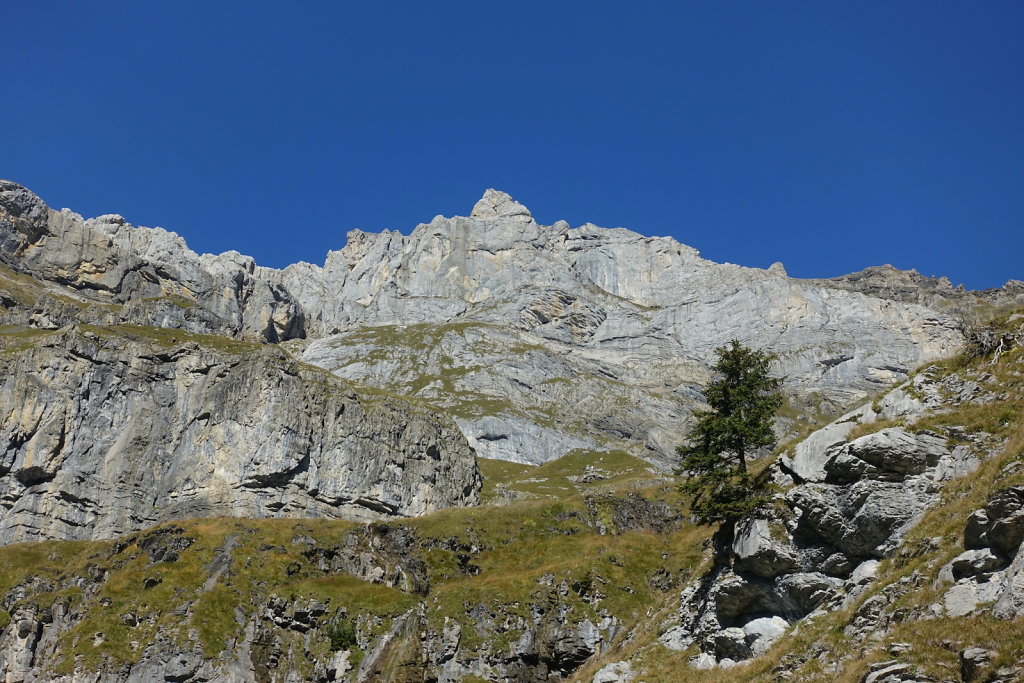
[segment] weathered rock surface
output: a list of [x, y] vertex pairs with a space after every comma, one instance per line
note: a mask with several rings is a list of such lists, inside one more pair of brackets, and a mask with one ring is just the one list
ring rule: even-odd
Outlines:
[[992, 614], [1001, 619], [1012, 620], [1024, 616], [1024, 502], [1024, 486], [1011, 486], [993, 493], [984, 507], [974, 512], [969, 518], [964, 531], [964, 545], [967, 549], [944, 566], [939, 574], [939, 584], [955, 583], [943, 595], [945, 611], [952, 616], [964, 616], [977, 610], [981, 605], [992, 603]]
[[[175, 316], [167, 320], [168, 326], [228, 334], [248, 334], [272, 341], [304, 336], [303, 311], [283, 288], [268, 283], [260, 274], [252, 258], [231, 251], [218, 255], [199, 255], [189, 249], [181, 237], [164, 229], [135, 228], [113, 213], [87, 220], [68, 210], [52, 211], [33, 193], [9, 181], [0, 181], [0, 262], [45, 281], [63, 285], [96, 301], [113, 304], [171, 301], [173, 305], [163, 312]], [[124, 320], [154, 325], [155, 320], [134, 320], [130, 310]], [[200, 308], [202, 313], [187, 314], [190, 308]], [[212, 327], [196, 329], [206, 322]]]
[[921, 361], [946, 355], [961, 342], [954, 324], [944, 315], [917, 304], [878, 298], [820, 283], [789, 278], [780, 266], [767, 271], [705, 261], [696, 251], [669, 238], [649, 238], [624, 229], [538, 225], [528, 210], [506, 194], [489, 189], [467, 217], [437, 218], [407, 234], [350, 232], [344, 249], [329, 253], [322, 267], [302, 262], [281, 270], [257, 267], [250, 258], [230, 252], [216, 256], [194, 254], [178, 236], [160, 229], [134, 228], [114, 214], [86, 220], [68, 210], [54, 212], [27, 189], [6, 181], [0, 187], [0, 263], [53, 289], [44, 307], [29, 297], [2, 315], [10, 322], [51, 328], [73, 322], [150, 324], [275, 341], [301, 337], [313, 338], [304, 359], [347, 378], [426, 399], [452, 412], [471, 444], [481, 455], [532, 463], [546, 462], [574, 448], [624, 448], [668, 467], [684, 423], [699, 400], [715, 348], [733, 338], [777, 352], [783, 360], [794, 400], [828, 410], [901, 379]]
[[475, 504], [481, 482], [471, 449], [448, 417], [401, 400], [357, 393], [344, 381], [293, 360], [279, 349], [251, 344], [217, 348], [224, 340], [175, 336], [153, 328], [118, 333], [77, 328], [57, 332], [24, 348], [0, 351], [0, 493], [0, 542], [108, 537], [176, 518], [225, 515], [245, 517], [310, 516], [370, 519], [388, 515], [419, 515], [449, 506]]
[[[304, 358], [346, 377], [429, 398], [457, 411], [466, 409], [466, 397], [484, 400], [507, 425], [487, 444], [475, 435], [486, 433], [470, 413], [460, 415], [460, 424], [482, 453], [536, 464], [566, 452], [553, 434], [566, 433], [595, 447], [623, 447], [622, 440], [640, 442], [645, 458], [669, 462], [679, 433], [664, 433], [664, 425], [684, 422], [698, 400], [715, 348], [735, 337], [779, 352], [788, 373], [789, 388], [798, 395], [838, 406], [904, 376], [910, 367], [956, 348], [958, 336], [945, 316], [916, 305], [896, 303], [791, 279], [778, 269], [767, 271], [705, 261], [696, 251], [668, 238], [650, 238], [622, 229], [537, 225], [524, 209], [490, 209], [517, 203], [490, 191], [471, 218], [437, 218], [406, 235], [351, 233], [346, 248], [330, 254], [323, 269], [303, 264], [283, 270], [279, 282], [302, 302], [310, 328], [325, 336], [309, 345]], [[522, 419], [554, 430], [528, 430]], [[426, 334], [437, 341], [423, 346]]]
[[[723, 666], [761, 654], [795, 622], [817, 612], [854, 603], [875, 578], [880, 559], [895, 554], [909, 530], [938, 499], [944, 483], [973, 471], [980, 463], [982, 436], [956, 431], [956, 446], [934, 433], [891, 426], [851, 440], [850, 431], [855, 425], [885, 419], [915, 417], [969, 400], [985, 401], [984, 391], [962, 393], [966, 381], [949, 376], [936, 381], [925, 371], [871, 405], [855, 409], [814, 433], [773, 466], [772, 480], [786, 483], [788, 490], [776, 496], [776, 505], [721, 532], [715, 540], [716, 564], [712, 570], [682, 592], [679, 616], [669, 624], [660, 641], [674, 650], [698, 645], [703, 652], [693, 663], [703, 668]], [[1015, 581], [1024, 587], [1024, 553], [1018, 553], [1019, 567], [1008, 566], [1024, 535], [1024, 493], [1013, 487], [999, 493], [971, 517], [965, 537], [968, 549], [940, 572], [953, 587], [946, 593], [943, 608], [950, 617], [971, 614], [979, 604], [996, 602], [993, 612], [1012, 619], [1024, 603]], [[887, 598], [863, 603], [850, 635], [861, 637], [881, 629]], [[918, 574], [885, 589], [893, 597], [920, 585], [923, 579]]]
[[1024, 305], [1024, 281], [1010, 280], [1003, 288], [968, 292], [962, 285], [954, 287], [947, 277], [930, 277], [920, 274], [916, 270], [904, 271], [887, 264], [867, 268], [861, 271], [833, 278], [814, 280], [823, 285], [850, 291], [856, 291], [880, 298], [925, 305], [938, 310], [961, 306], [968, 308], [981, 300], [1000, 307], [1012, 307]]

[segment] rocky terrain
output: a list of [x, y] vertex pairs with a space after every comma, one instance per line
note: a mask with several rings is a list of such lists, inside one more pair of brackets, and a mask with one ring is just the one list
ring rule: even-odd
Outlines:
[[281, 270], [260, 267], [239, 254], [197, 255], [176, 235], [160, 229], [134, 228], [116, 214], [86, 220], [69, 210], [53, 211], [27, 189], [5, 181], [0, 187], [0, 272], [11, 284], [1, 300], [9, 322], [48, 328], [70, 323], [154, 325], [275, 342], [295, 339], [304, 359], [342, 377], [429, 401], [449, 412], [479, 455], [536, 464], [556, 458], [575, 448], [624, 449], [668, 468], [681, 430], [699, 397], [715, 348], [733, 338], [778, 352], [785, 366], [794, 414], [828, 413], [901, 380], [917, 364], [952, 353], [960, 342], [954, 319], [905, 297], [880, 298], [852, 290], [845, 281], [803, 281], [787, 277], [780, 265], [767, 271], [711, 262], [671, 238], [651, 238], [620, 228], [538, 224], [527, 209], [504, 193], [488, 190], [467, 217], [437, 217], [409, 233], [351, 231], [344, 249], [328, 253], [323, 267], [300, 263]]
[[904, 271], [888, 265], [870, 267], [858, 272], [828, 279], [813, 280], [830, 287], [860, 292], [881, 298], [925, 305], [938, 310], [968, 311], [987, 304], [996, 308], [1012, 308], [1024, 306], [1024, 282], [1012, 279], [1002, 288], [968, 292], [962, 285], [954, 286], [947, 277], [928, 277], [913, 270]]
[[925, 367], [908, 381], [847, 413], [761, 463], [778, 488], [773, 506], [717, 533], [690, 525], [674, 478], [624, 452], [577, 451], [539, 467], [482, 459], [482, 506], [447, 509], [418, 518], [366, 524], [318, 519], [220, 519], [172, 522], [107, 541], [14, 544], [0, 550], [1, 673], [10, 681], [65, 680], [144, 681], [170, 676], [183, 681], [629, 681], [1017, 681], [1024, 678], [1024, 348], [991, 359], [957, 359]]
[[[1024, 681], [1024, 430], [1024, 317], [1006, 312], [989, 324], [1009, 343], [995, 352], [961, 354], [964, 307], [979, 314], [1020, 305], [1017, 282], [993, 292], [962, 292], [946, 282], [883, 267], [829, 281], [795, 281], [777, 265], [766, 271], [710, 262], [674, 240], [593, 226], [538, 225], [525, 206], [489, 190], [467, 217], [437, 218], [407, 234], [355, 232], [324, 264], [265, 269], [238, 254], [196, 255], [173, 232], [133, 227], [113, 214], [93, 219], [51, 210], [24, 187], [0, 182], [0, 673], [5, 681], [633, 681]], [[692, 410], [699, 408], [715, 347], [733, 338], [777, 352], [788, 398], [777, 425], [786, 442], [755, 465], [774, 486], [773, 505], [718, 531], [692, 525], [671, 464]]]
[[408, 401], [363, 392], [323, 371], [296, 361], [275, 347], [151, 328], [75, 326], [44, 334], [0, 334], [0, 436], [4, 448], [0, 462], [0, 542], [52, 539], [108, 538], [167, 520], [209, 516], [265, 517], [288, 516], [371, 519], [386, 515], [416, 516], [454, 505], [472, 505], [478, 501], [480, 481], [473, 454], [455, 425], [444, 415]]

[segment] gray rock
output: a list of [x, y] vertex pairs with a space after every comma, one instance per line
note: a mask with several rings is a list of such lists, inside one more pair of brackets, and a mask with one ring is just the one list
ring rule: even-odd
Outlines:
[[992, 581], [980, 583], [970, 579], [966, 579], [959, 582], [943, 594], [943, 605], [948, 616], [956, 617], [965, 616], [975, 611], [980, 605], [995, 601], [999, 594], [1000, 588], [999, 582]]
[[996, 555], [986, 548], [982, 550], [969, 550], [962, 553], [948, 563], [951, 575], [954, 581], [958, 581], [964, 578], [970, 578], [999, 570], [1006, 566], [1006, 562], [1003, 558]]
[[523, 222], [533, 222], [532, 215], [526, 207], [515, 201], [506, 193], [491, 189], [487, 189], [482, 197], [472, 209], [471, 217], [481, 219], [499, 219], [506, 218], [517, 219]]
[[1002, 619], [1013, 620], [1024, 616], [1024, 546], [1020, 546], [1012, 562], [1005, 572], [1005, 577], [999, 586], [999, 594], [993, 607], [992, 612], [995, 617]]
[[608, 664], [600, 669], [592, 679], [592, 683], [627, 683], [635, 678], [636, 674], [632, 670], [629, 662], [622, 661]]
[[949, 454], [944, 439], [928, 434], [912, 434], [899, 427], [885, 429], [859, 438], [836, 451], [825, 465], [826, 481], [837, 483], [853, 482], [865, 478], [899, 481], [910, 475], [920, 474], [937, 465], [942, 457]]
[[883, 683], [896, 682], [906, 680], [903, 674], [909, 674], [912, 670], [912, 665], [902, 662], [891, 661], [871, 666], [874, 669], [864, 677], [863, 683]]
[[801, 617], [807, 615], [832, 596], [842, 583], [839, 579], [816, 572], [802, 572], [782, 576], [774, 583], [774, 594], [778, 597], [781, 613]]
[[680, 625], [675, 625], [668, 629], [659, 637], [658, 641], [667, 648], [674, 651], [681, 651], [685, 650], [693, 644], [694, 640], [692, 633], [687, 629]]
[[763, 617], [752, 620], [743, 626], [743, 631], [753, 656], [759, 656], [768, 650], [774, 642], [783, 636], [789, 628], [789, 623], [780, 617], [774, 616], [772, 617]]
[[792, 458], [785, 460], [786, 468], [790, 470], [802, 481], [824, 482], [826, 474], [825, 465], [832, 457], [834, 450], [843, 447], [846, 442], [846, 437], [864, 415], [866, 409], [862, 408], [850, 412], [827, 425], [813, 432], [795, 446]]
[[400, 400], [356, 393], [349, 384], [289, 359], [282, 351], [257, 345], [221, 348], [135, 336], [70, 330], [44, 339], [22, 351], [0, 354], [0, 434], [9, 445], [0, 460], [0, 498], [8, 510], [0, 522], [0, 542], [110, 537], [171, 519], [227, 515], [254, 517], [317, 516], [368, 520], [390, 515], [420, 515], [445, 507], [476, 503], [481, 480], [471, 451], [454, 424], [441, 414]]
[[736, 661], [744, 660], [751, 657], [752, 651], [747, 641], [747, 635], [742, 628], [731, 627], [722, 630], [713, 635], [711, 639], [716, 657], [720, 660], [729, 659]]
[[[785, 356], [789, 390], [796, 396], [834, 407], [878, 390], [924, 360], [945, 355], [961, 342], [951, 320], [917, 304], [896, 303], [785, 276], [780, 267], [768, 271], [710, 262], [674, 240], [595, 226], [537, 225], [527, 209], [502, 192], [488, 191], [468, 217], [436, 218], [408, 234], [351, 232], [343, 249], [329, 253], [322, 267], [300, 262], [283, 270], [263, 268], [240, 254], [196, 255], [178, 236], [160, 229], [134, 228], [118, 215], [86, 220], [69, 211], [54, 212], [21, 186], [0, 184], [0, 261], [82, 301], [41, 324], [134, 322], [275, 341], [315, 336], [305, 359], [346, 377], [431, 401], [451, 412], [484, 453], [525, 462], [544, 462], [575, 448], [625, 448], [669, 469], [686, 423], [700, 399], [716, 347], [735, 337]], [[415, 336], [417, 324], [443, 334], [454, 325], [473, 325], [476, 331], [422, 346], [404, 344], [404, 325]], [[506, 439], [487, 442], [483, 416], [503, 420]], [[28, 325], [30, 312], [14, 314]]]
[[879, 560], [866, 560], [858, 565], [851, 574], [849, 581], [855, 585], [862, 585], [873, 581], [877, 576], [880, 565]]
[[985, 508], [989, 522], [987, 526], [987, 540], [990, 546], [999, 552], [1010, 556], [1014, 554], [1024, 539], [1024, 486], [1014, 486], [998, 492], [991, 497]]
[[950, 452], [948, 456], [942, 457], [934, 471], [933, 478], [936, 482], [945, 482], [972, 474], [977, 470], [981, 463], [980, 459], [968, 446], [958, 445]]
[[732, 550], [735, 555], [737, 570], [750, 572], [758, 576], [769, 578], [799, 570], [799, 565], [796, 554], [788, 541], [788, 534], [781, 524], [754, 518], [737, 524]]
[[989, 544], [987, 536], [990, 523], [987, 512], [984, 508], [971, 512], [967, 522], [964, 533], [964, 544], [967, 549], [979, 549], [988, 548]]
[[993, 654], [983, 648], [973, 647], [962, 650], [960, 654], [960, 670], [963, 681], [968, 682], [976, 680], [989, 665]]
[[[204, 309], [231, 334], [243, 333], [274, 341], [304, 335], [305, 326], [303, 310], [286, 290], [261, 278], [252, 259], [234, 252], [200, 256], [190, 250], [177, 234], [158, 228], [133, 228], [119, 215], [107, 215], [88, 220], [68, 210], [58, 212], [48, 209], [39, 198], [16, 184], [0, 180], [0, 261], [50, 282], [66, 286], [98, 302], [115, 305], [152, 299], [181, 302], [171, 326], [182, 327], [188, 308]], [[163, 311], [174, 314], [174, 306]]]
[[833, 278], [816, 281], [825, 285], [850, 291], [856, 291], [895, 301], [918, 303], [940, 308], [973, 303], [979, 298], [1000, 307], [1012, 308], [1024, 304], [1024, 288], [1019, 281], [1009, 280], [1003, 288], [970, 293], [961, 287], [954, 287], [948, 278], [924, 276], [915, 270], [904, 271], [887, 264], [867, 268], [861, 271]]
[[909, 523], [926, 507], [929, 497], [922, 491], [901, 484], [862, 479], [850, 485], [809, 484], [793, 490], [787, 494], [787, 501], [800, 512], [798, 527], [803, 534], [818, 538], [852, 557], [859, 558], [881, 557], [891, 548], [895, 547]]
[[711, 670], [718, 666], [718, 661], [716, 657], [709, 653], [701, 653], [688, 659], [688, 663], [691, 668], [699, 670]]

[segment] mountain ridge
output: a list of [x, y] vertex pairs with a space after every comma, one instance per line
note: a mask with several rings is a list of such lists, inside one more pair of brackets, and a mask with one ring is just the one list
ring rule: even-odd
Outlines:
[[[120, 309], [70, 311], [69, 318], [91, 323], [157, 324], [194, 332], [256, 337], [272, 343], [306, 338], [303, 359], [349, 379], [429, 400], [453, 411], [471, 444], [482, 455], [539, 464], [575, 448], [625, 448], [660, 465], [669, 467], [682, 425], [696, 404], [716, 348], [733, 338], [776, 351], [786, 364], [793, 401], [828, 412], [904, 378], [914, 365], [950, 353], [960, 341], [955, 321], [942, 311], [788, 277], [780, 267], [764, 270], [707, 261], [694, 249], [667, 237], [647, 237], [623, 228], [537, 224], [526, 208], [504, 193], [488, 189], [468, 217], [437, 217], [409, 233], [351, 231], [345, 247], [328, 253], [322, 266], [300, 263], [279, 270], [262, 267], [241, 254], [196, 255], [180, 237], [164, 230], [132, 228], [115, 214], [86, 220], [69, 211], [54, 212], [24, 187], [0, 184], [0, 262], [81, 297]], [[410, 342], [402, 326], [431, 325], [439, 346]], [[54, 315], [54, 305], [35, 315]]]

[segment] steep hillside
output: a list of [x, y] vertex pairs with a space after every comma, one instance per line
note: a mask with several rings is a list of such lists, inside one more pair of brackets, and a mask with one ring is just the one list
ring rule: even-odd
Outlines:
[[[831, 281], [792, 280], [779, 265], [766, 271], [710, 262], [674, 240], [595, 226], [542, 225], [507, 195], [489, 189], [467, 217], [437, 218], [409, 232], [354, 233], [320, 266], [261, 267], [239, 254], [197, 255], [173, 232], [133, 227], [116, 214], [86, 220], [69, 210], [53, 211], [26, 188], [0, 181], [0, 544], [0, 677], [8, 681], [468, 681], [885, 680], [1017, 680], [1024, 665], [1024, 473], [1022, 317], [1007, 314], [993, 323], [1003, 346], [981, 348], [967, 330], [970, 355], [944, 360], [966, 342], [956, 306], [989, 311], [1012, 306], [1021, 294], [1015, 282], [994, 293], [962, 293], [944, 282], [883, 268]], [[674, 451], [702, 397], [715, 347], [733, 338], [777, 353], [787, 396], [777, 427], [788, 443], [758, 465], [777, 490], [772, 508], [717, 533], [690, 523], [672, 471]]]
[[847, 414], [796, 445], [766, 471], [779, 485], [775, 507], [718, 534], [710, 570], [682, 592], [678, 614], [661, 623], [657, 644], [641, 644], [629, 657], [647, 680], [672, 680], [672, 667], [691, 666], [686, 680], [889, 681], [1024, 681], [1024, 417], [1024, 314], [1003, 316], [992, 325], [1015, 343], [1010, 352], [973, 357], [963, 356], [919, 370], [910, 381]]
[[[109, 541], [16, 544], [0, 549], [0, 601], [11, 618], [2, 631], [0, 670], [10, 680], [63, 680], [144, 681], [171, 674], [175, 680], [314, 681], [647, 681], [1019, 681], [1024, 677], [1024, 352], [1019, 346], [998, 358], [959, 358], [923, 367], [911, 380], [865, 404], [763, 463], [779, 487], [775, 507], [715, 536], [688, 523], [673, 478], [624, 452], [578, 452], [540, 467], [482, 459], [483, 506], [370, 525], [340, 521], [212, 519], [172, 523]], [[1001, 321], [1024, 340], [1023, 317]]]

